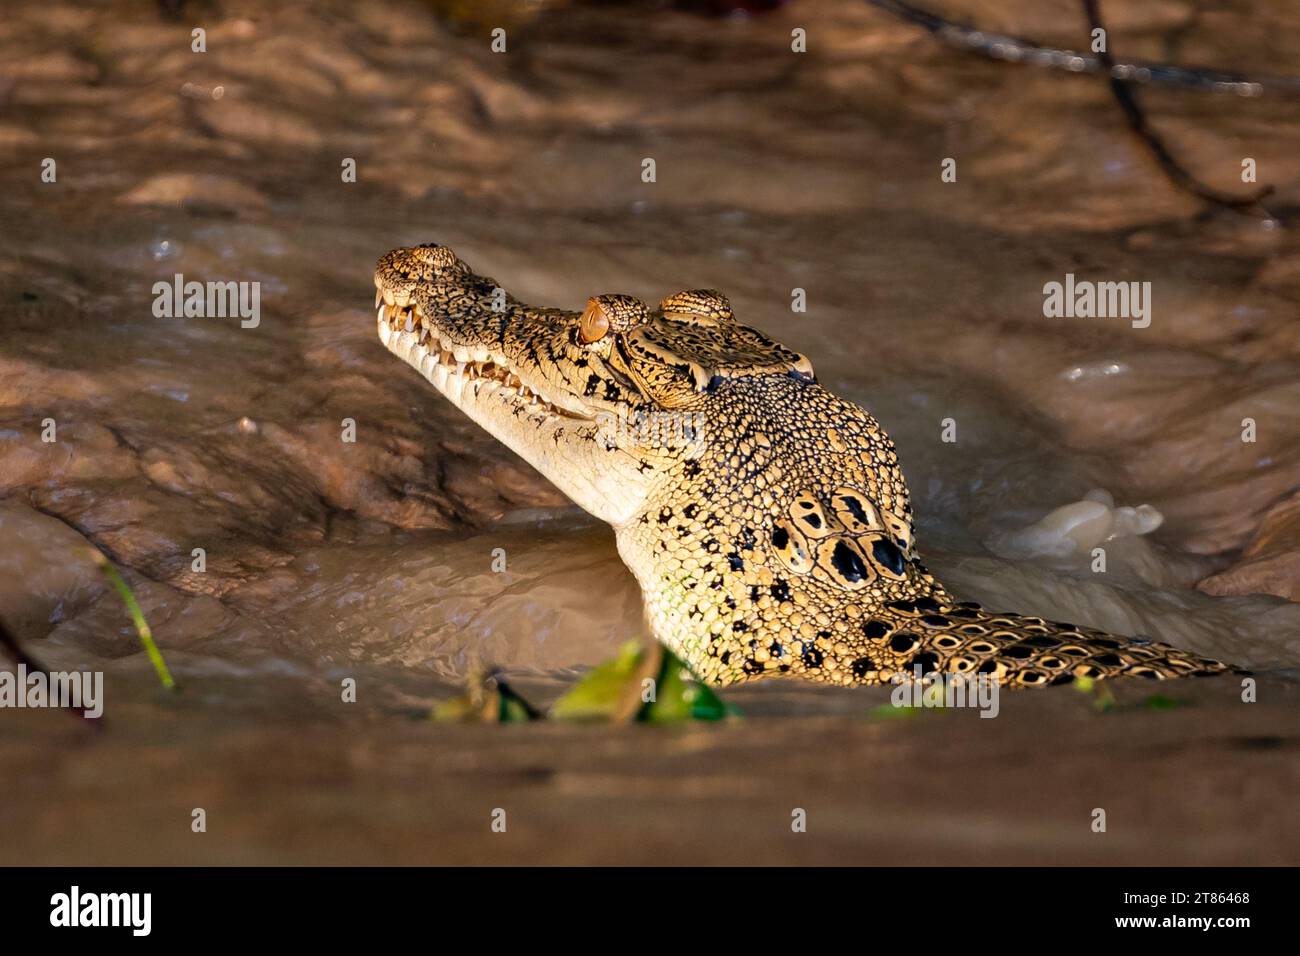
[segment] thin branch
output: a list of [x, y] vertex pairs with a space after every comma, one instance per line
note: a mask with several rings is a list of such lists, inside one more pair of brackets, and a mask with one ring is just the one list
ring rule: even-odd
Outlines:
[[1300, 96], [1300, 77], [1286, 76], [1250, 75], [1140, 60], [1126, 63], [1103, 63], [1102, 57], [1070, 50], [1047, 47], [1026, 38], [980, 30], [973, 26], [961, 24], [901, 0], [865, 0], [868, 4], [904, 21], [919, 26], [949, 44], [993, 59], [1052, 68], [1075, 73], [1096, 74], [1109, 73], [1112, 78], [1132, 83], [1169, 85], [1202, 91], [1252, 97], [1267, 95]]
[[[945, 42], [994, 59], [1060, 69], [1076, 73], [1106, 76], [1113, 96], [1123, 112], [1130, 129], [1152, 153], [1165, 176], [1177, 187], [1209, 203], [1237, 210], [1251, 209], [1273, 219], [1261, 201], [1274, 191], [1267, 185], [1249, 196], [1238, 196], [1207, 186], [1182, 165], [1151, 126], [1131, 87], [1137, 84], [1156, 83], [1203, 91], [1257, 98], [1265, 94], [1300, 95], [1300, 77], [1280, 76], [1252, 76], [1150, 62], [1116, 63], [1107, 41], [1097, 55], [1046, 47], [1025, 38], [986, 32], [950, 21], [944, 17], [900, 0], [865, 0], [869, 4], [907, 22], [920, 26]], [[1082, 0], [1090, 30], [1104, 29], [1098, 0]]]
[[1205, 201], [1233, 209], [1253, 209], [1273, 218], [1261, 204], [1261, 200], [1273, 192], [1272, 186], [1263, 186], [1252, 195], [1243, 197], [1220, 191], [1200, 181], [1176, 159], [1163, 140], [1150, 125], [1130, 86], [1130, 80], [1119, 78], [1110, 48], [1109, 35], [1101, 18], [1099, 0], [1082, 0], [1091, 31], [1101, 30], [1104, 40], [1098, 58], [1108, 74], [1111, 92], [1123, 112], [1131, 130], [1151, 151], [1167, 178], [1177, 187]]

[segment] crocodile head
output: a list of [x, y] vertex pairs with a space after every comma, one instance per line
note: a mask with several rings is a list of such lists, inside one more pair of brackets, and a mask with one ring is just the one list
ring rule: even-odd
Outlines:
[[699, 454], [706, 439], [716, 434], [710, 409], [721, 383], [730, 378], [770, 375], [813, 381], [811, 363], [753, 329], [736, 322], [725, 298], [713, 291], [683, 292], [665, 299], [656, 310], [627, 295], [594, 295], [582, 313], [534, 308], [518, 303], [492, 279], [476, 275], [447, 247], [426, 245], [391, 252], [380, 261], [375, 277], [378, 330], [384, 345], [410, 364], [467, 415], [533, 465], [583, 508], [618, 528], [638, 514], [674, 465]]
[[1155, 678], [1224, 670], [1223, 665], [1170, 648], [955, 602], [935, 580], [916, 553], [908, 494], [891, 441], [869, 413], [821, 388], [807, 359], [736, 320], [726, 299], [712, 290], [676, 293], [653, 308], [627, 295], [597, 295], [579, 312], [529, 307], [507, 294], [494, 280], [475, 274], [445, 246], [425, 245], [392, 251], [381, 259], [375, 275], [378, 337], [465, 413], [538, 469], [579, 505], [615, 527], [620, 554], [641, 585], [651, 629], [703, 679], [722, 684], [785, 673], [838, 684], [885, 682], [900, 674], [985, 674], [1028, 686], [1120, 673]]

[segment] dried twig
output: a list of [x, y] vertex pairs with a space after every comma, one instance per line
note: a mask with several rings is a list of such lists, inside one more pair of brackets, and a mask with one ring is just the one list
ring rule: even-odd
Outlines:
[[1168, 85], [1209, 92], [1232, 94], [1245, 97], [1272, 95], [1300, 96], [1300, 77], [1286, 76], [1249, 75], [1139, 60], [1125, 63], [1103, 63], [1102, 57], [1070, 50], [1047, 47], [1027, 38], [990, 32], [956, 22], [901, 0], [865, 0], [871, 5], [900, 19], [921, 27], [947, 43], [990, 58], [1087, 74], [1109, 73], [1111, 77], [1131, 83]]
[[1254, 209], [1271, 218], [1271, 214], [1261, 206], [1261, 200], [1273, 192], [1272, 186], [1264, 186], [1249, 196], [1237, 196], [1220, 191], [1201, 182], [1177, 160], [1162, 139], [1150, 125], [1130, 86], [1131, 81], [1118, 77], [1113, 55], [1110, 51], [1109, 34], [1101, 18], [1099, 0], [1082, 0], [1090, 31], [1102, 30], [1106, 40], [1098, 57], [1109, 76], [1109, 84], [1112, 94], [1124, 113], [1131, 130], [1151, 151], [1167, 178], [1176, 186], [1203, 200], [1232, 209]]
[[[1238, 196], [1207, 186], [1182, 165], [1151, 126], [1131, 87], [1136, 84], [1157, 83], [1198, 90], [1256, 98], [1267, 93], [1290, 95], [1300, 94], [1300, 77], [1279, 76], [1257, 77], [1161, 63], [1142, 62], [1116, 63], [1108, 41], [1096, 55], [1046, 47], [1025, 38], [988, 32], [956, 23], [934, 13], [899, 0], [866, 0], [869, 4], [924, 29], [951, 44], [996, 59], [1106, 76], [1112, 93], [1133, 132], [1155, 157], [1163, 173], [1175, 186], [1207, 202], [1236, 210], [1251, 209], [1269, 218], [1275, 218], [1261, 203], [1274, 190], [1268, 185], [1247, 196]], [[1101, 18], [1099, 0], [1082, 0], [1090, 31], [1105, 28]]]

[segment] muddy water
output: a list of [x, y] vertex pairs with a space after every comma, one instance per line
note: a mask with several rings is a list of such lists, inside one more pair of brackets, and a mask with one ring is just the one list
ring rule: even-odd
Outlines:
[[[858, 3], [796, 3], [763, 18], [714, 20], [632, 7], [501, 5], [449, 21], [420, 3], [232, 4], [168, 21], [150, 4], [11, 3], [0, 26], [0, 496], [0, 614], [50, 666], [107, 671], [109, 732], [90, 740], [66, 715], [0, 712], [0, 810], [27, 835], [3, 844], [4, 859], [215, 861], [509, 859], [888, 860], [918, 849], [929, 858], [1296, 861], [1297, 842], [1281, 798], [1295, 784], [1298, 705], [1290, 674], [1300, 661], [1300, 323], [1300, 253], [1294, 214], [1300, 180], [1300, 105], [1150, 89], [1142, 100], [1188, 164], [1217, 188], [1240, 191], [1243, 157], [1277, 188], [1268, 216], [1211, 212], [1165, 183], [1094, 81], [966, 58]], [[480, 663], [499, 663], [544, 701], [641, 630], [639, 597], [608, 533], [384, 352], [374, 336], [370, 273], [380, 252], [420, 241], [442, 241], [525, 300], [577, 309], [593, 293], [622, 290], [652, 300], [683, 287], [723, 288], [741, 317], [811, 356], [824, 384], [871, 409], [897, 440], [931, 567], [955, 592], [988, 604], [1154, 637], [1257, 669], [1264, 701], [1244, 708], [1232, 680], [1176, 689], [1192, 706], [1165, 713], [1134, 707], [1099, 716], [1073, 692], [1010, 699], [998, 720], [868, 721], [887, 693], [764, 684], [732, 695], [752, 718], [742, 726], [681, 731], [437, 728], [412, 720]], [[1279, 74], [1295, 67], [1300, 17], [1286, 5], [1106, 4], [1117, 53]], [[1044, 317], [1043, 286], [1066, 278], [1151, 283], [1151, 320]], [[261, 319], [156, 317], [153, 283], [186, 279], [260, 282]], [[161, 700], [120, 606], [85, 556], [89, 540], [123, 566], [185, 691]], [[991, 27], [1077, 46], [1074, 5], [965, 3], [968, 16]], [[520, 842], [489, 849], [478, 821], [506, 798], [521, 806]], [[787, 844], [789, 807], [818, 800], [826, 828], [804, 845]], [[1130, 825], [1101, 845], [1078, 820], [1095, 805], [1123, 807]], [[1114, 502], [1081, 524], [1048, 515], [1097, 489]], [[189, 810], [219, 804], [225, 828], [205, 843], [190, 839]], [[1117, 533], [1116, 510], [1147, 505], [1163, 520], [1146, 534]], [[939, 785], [939, 758], [967, 782], [960, 792]], [[359, 680], [358, 703], [338, 702], [343, 677]], [[793, 27], [809, 31], [809, 53], [790, 53]], [[766, 819], [771, 842], [735, 839]], [[507, 26], [507, 53], [489, 51], [495, 25]], [[1028, 811], [1007, 796], [1032, 787], [1039, 805]], [[957, 182], [940, 181], [944, 158], [957, 159]], [[207, 52], [191, 51], [193, 27], [205, 28]]]

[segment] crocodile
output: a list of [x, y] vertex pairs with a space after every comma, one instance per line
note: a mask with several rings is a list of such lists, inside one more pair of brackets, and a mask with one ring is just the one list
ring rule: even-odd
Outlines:
[[839, 685], [885, 684], [905, 677], [963, 674], [1020, 688], [1124, 675], [1154, 679], [1222, 673], [1228, 665], [1167, 645], [1024, 615], [992, 611], [953, 597], [932, 575], [918, 554], [909, 495], [892, 441], [869, 412], [821, 387], [809, 359], [737, 320], [726, 297], [712, 289], [675, 292], [654, 308], [627, 294], [595, 295], [581, 312], [526, 306], [490, 278], [475, 274], [449, 247], [427, 244], [392, 251], [380, 258], [375, 274], [378, 338], [465, 414], [536, 468], [577, 504], [614, 528], [619, 554], [641, 586], [650, 631], [702, 681], [720, 686], [780, 675]]

